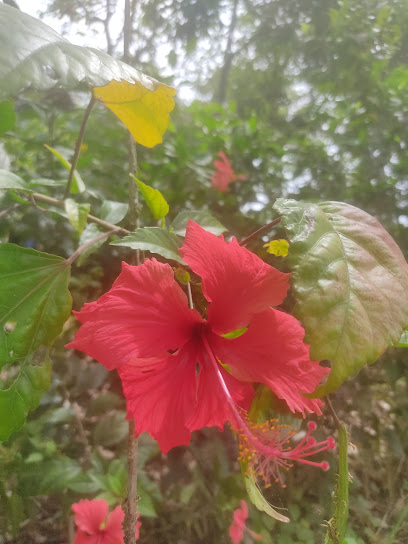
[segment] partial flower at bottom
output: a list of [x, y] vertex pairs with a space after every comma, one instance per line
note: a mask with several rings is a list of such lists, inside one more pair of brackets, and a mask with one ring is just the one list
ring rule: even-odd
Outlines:
[[240, 502], [240, 507], [234, 511], [233, 517], [233, 521], [229, 529], [229, 534], [231, 539], [234, 544], [238, 544], [242, 541], [244, 532], [246, 532], [256, 541], [262, 541], [263, 537], [247, 528], [245, 523], [248, 517], [248, 507], [246, 501], [242, 500]]

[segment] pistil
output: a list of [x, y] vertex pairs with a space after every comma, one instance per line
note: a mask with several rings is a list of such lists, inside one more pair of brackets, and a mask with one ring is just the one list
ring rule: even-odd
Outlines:
[[282, 486], [286, 487], [283, 481], [281, 470], [288, 471], [293, 465], [294, 461], [320, 468], [326, 471], [330, 468], [327, 461], [319, 462], [307, 459], [311, 456], [335, 448], [335, 440], [331, 437], [319, 442], [311, 435], [317, 428], [316, 423], [312, 421], [308, 423], [308, 429], [306, 435], [296, 447], [292, 448], [289, 443], [296, 433], [289, 425], [278, 424], [278, 420], [273, 419], [260, 423], [255, 423], [249, 420], [247, 415], [243, 409], [236, 405], [222, 375], [219, 364], [204, 333], [200, 335], [206, 351], [231, 410], [230, 423], [239, 436], [239, 459], [248, 464], [248, 470], [263, 480], [266, 487], [270, 487], [271, 481], [280, 482]]

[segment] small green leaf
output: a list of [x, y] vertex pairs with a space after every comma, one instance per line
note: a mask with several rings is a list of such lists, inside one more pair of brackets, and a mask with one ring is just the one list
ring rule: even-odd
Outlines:
[[87, 219], [90, 209], [90, 204], [84, 203], [78, 203], [72, 199], [67, 198], [64, 202], [64, 206], [69, 220], [72, 225], [77, 232], [81, 235], [87, 223]]
[[42, 394], [47, 391], [50, 385], [51, 367], [51, 361], [47, 358], [42, 364], [36, 365], [31, 365], [27, 362], [22, 364], [18, 373], [11, 385], [6, 389], [0, 389], [0, 441], [6, 440], [12, 433], [21, 429], [25, 422], [28, 412], [35, 409], [39, 404]]
[[183, 268], [179, 267], [175, 267], [177, 268], [174, 268], [174, 274], [176, 281], [177, 281], [183, 285], [187, 285], [190, 281], [191, 278], [189, 272]]
[[68, 288], [70, 269], [64, 258], [11, 244], [0, 244], [0, 368], [7, 363], [24, 359], [29, 354], [35, 352], [39, 346], [50, 346], [55, 338], [60, 333], [65, 322], [70, 315], [72, 301]]
[[31, 192], [29, 186], [23, 179], [11, 172], [4, 170], [0, 169], [0, 190], [7, 189], [15, 189], [22, 190], [27, 192]]
[[375, 218], [351, 205], [337, 202], [325, 202], [317, 204], [300, 203], [293, 200], [278, 199], [273, 207], [282, 215], [282, 224], [286, 231], [290, 242], [287, 262], [292, 271], [291, 279], [296, 299], [295, 314], [301, 321], [306, 331], [305, 342], [311, 345], [310, 354], [312, 360], [328, 360], [332, 362], [332, 369], [326, 383], [316, 389], [312, 396], [322, 396], [336, 389], [349, 377], [354, 375], [366, 364], [374, 362], [388, 346], [394, 345], [399, 341], [402, 330], [408, 326], [408, 267], [399, 247]]
[[118, 411], [110, 415], [108, 415], [100, 420], [93, 429], [93, 440], [96, 445], [101, 445], [107, 447], [115, 445], [126, 439], [128, 432], [128, 424], [126, 421], [126, 412]]
[[31, 189], [35, 189], [38, 186], [63, 187], [67, 185], [67, 180], [61, 179], [56, 180], [47, 178], [38, 178], [36, 179], [30, 180], [29, 185]]
[[115, 245], [129, 247], [133, 249], [145, 250], [158, 254], [167, 259], [174, 260], [184, 265], [186, 265], [182, 259], [178, 250], [181, 246], [180, 238], [177, 235], [159, 227], [148, 227], [136, 229], [133, 233], [117, 241], [111, 243], [111, 245]]
[[234, 331], [224, 334], [220, 335], [223, 337], [229, 339], [234, 339], [239, 337], [243, 335], [248, 329], [248, 327], [244, 327], [244, 328], [234, 330]]
[[172, 223], [172, 228], [176, 234], [184, 237], [188, 221], [190, 219], [201, 226], [205, 230], [217, 236], [218, 236], [227, 230], [216, 218], [207, 211], [191, 210], [184, 210], [178, 214]]
[[408, 347], [408, 330], [405, 330], [402, 334], [400, 339], [396, 347]]
[[262, 512], [264, 512], [274, 519], [275, 519], [284, 523], [288, 523], [290, 519], [282, 514], [276, 511], [265, 498], [262, 494], [255, 477], [252, 472], [248, 472], [248, 468], [247, 464], [241, 461], [241, 467], [243, 475], [245, 487], [248, 494], [249, 498], [256, 508]]
[[126, 215], [128, 210], [128, 204], [120, 202], [108, 200], [105, 200], [102, 205], [99, 214], [101, 219], [115, 225], [121, 221]]
[[284, 239], [279, 239], [277, 240], [273, 240], [263, 245], [264, 248], [267, 248], [267, 253], [277, 256], [279, 256], [286, 257], [288, 253], [289, 245], [288, 241]]
[[[86, 188], [84, 183], [78, 171], [75, 170], [72, 182], [71, 189], [71, 193], [75, 194], [84, 192]], [[65, 168], [69, 171], [71, 170], [71, 166], [70, 162], [63, 157], [62, 154], [55, 149], [45, 144], [43, 145], [54, 155]]]
[[164, 218], [168, 214], [169, 210], [169, 206], [167, 202], [159, 190], [157, 190], [145, 184], [131, 175], [137, 184], [142, 195], [145, 201], [153, 215], [156, 220], [160, 220]]
[[[80, 247], [90, 241], [94, 239], [99, 235], [103, 233], [102, 232], [95, 223], [89, 223], [85, 228], [82, 233], [79, 240], [78, 246]], [[83, 251], [77, 260], [77, 266], [81, 266], [86, 259], [91, 255], [98, 251], [98, 250], [108, 239], [103, 239], [93, 244]]]
[[2, 101], [0, 104], [0, 135], [4, 134], [10, 130], [14, 128], [16, 120], [16, 115], [12, 103], [9, 101]]
[[349, 483], [348, 460], [348, 438], [347, 431], [344, 425], [340, 424], [338, 427], [339, 445], [339, 472], [337, 484], [334, 496], [335, 510], [332, 518], [329, 520], [327, 533], [325, 539], [325, 544], [338, 544], [342, 542], [346, 532], [348, 517], [348, 493]]

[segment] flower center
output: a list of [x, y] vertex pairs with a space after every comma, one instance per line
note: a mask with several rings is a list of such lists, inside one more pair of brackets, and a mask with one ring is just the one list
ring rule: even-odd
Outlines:
[[296, 433], [289, 425], [281, 425], [275, 418], [258, 424], [248, 420], [248, 414], [240, 407], [234, 401], [220, 370], [220, 366], [202, 329], [201, 339], [231, 410], [230, 423], [239, 436], [239, 459], [248, 464], [248, 470], [264, 481], [266, 487], [270, 487], [271, 481], [280, 482], [284, 488], [281, 470], [289, 470], [293, 465], [294, 461], [328, 470], [329, 466], [327, 461], [318, 462], [308, 459], [313, 455], [323, 451], [335, 448], [335, 442], [332, 437], [320, 442], [310, 435], [317, 429], [316, 423], [312, 421], [308, 423], [308, 431], [302, 440], [294, 447], [290, 447], [290, 442]]

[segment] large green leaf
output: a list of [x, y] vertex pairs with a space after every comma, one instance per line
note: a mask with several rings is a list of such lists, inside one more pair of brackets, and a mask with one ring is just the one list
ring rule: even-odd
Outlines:
[[9, 171], [0, 169], [0, 190], [7, 189], [16, 189], [31, 192], [28, 184], [20, 177]]
[[13, 244], [0, 244], [0, 368], [7, 363], [21, 360], [41, 346], [49, 346], [60, 332], [71, 311], [71, 298], [68, 288], [70, 269], [63, 258], [34, 250], [23, 248]]
[[149, 77], [130, 66], [96, 49], [73, 45], [44, 23], [7, 5], [0, 3], [0, 98], [15, 95], [26, 89], [45, 90], [59, 86], [69, 90], [78, 87], [81, 83], [83, 88], [92, 87], [94, 98], [100, 101], [116, 115], [129, 129], [136, 141], [151, 148], [162, 141], [162, 136], [169, 124], [169, 113], [173, 108], [175, 90]]
[[36, 408], [39, 404], [42, 394], [48, 390], [50, 384], [51, 366], [51, 361], [47, 358], [42, 364], [33, 366], [27, 363], [23, 364], [13, 382], [5, 389], [0, 389], [0, 441], [5, 440], [14, 432], [19, 430], [24, 425], [28, 412]]
[[176, 233], [182, 236], [185, 236], [186, 227], [189, 219], [190, 219], [198, 224], [204, 229], [213, 234], [218, 236], [227, 230], [212, 214], [207, 211], [199, 210], [184, 210], [178, 214], [172, 223], [172, 227]]
[[375, 361], [386, 347], [398, 343], [402, 330], [408, 325], [408, 267], [398, 246], [377, 220], [356, 207], [344, 203], [328, 202], [313, 204], [301, 203], [291, 200], [278, 199], [273, 207], [282, 215], [282, 223], [287, 233], [290, 243], [287, 261], [292, 271], [292, 282], [296, 297], [295, 315], [300, 319], [306, 330], [305, 342], [311, 344], [311, 358], [315, 360], [329, 359], [332, 363], [332, 369], [326, 384], [317, 388], [313, 395], [321, 396], [333, 391], [346, 379], [355, 374], [366, 364]]
[[174, 260], [182, 264], [186, 264], [182, 259], [178, 250], [181, 246], [181, 241], [177, 235], [164, 229], [157, 227], [146, 227], [137, 229], [129, 235], [117, 241], [111, 243], [111, 245], [116, 245], [128, 247], [135, 249], [144, 250], [161, 255], [163, 258]]

